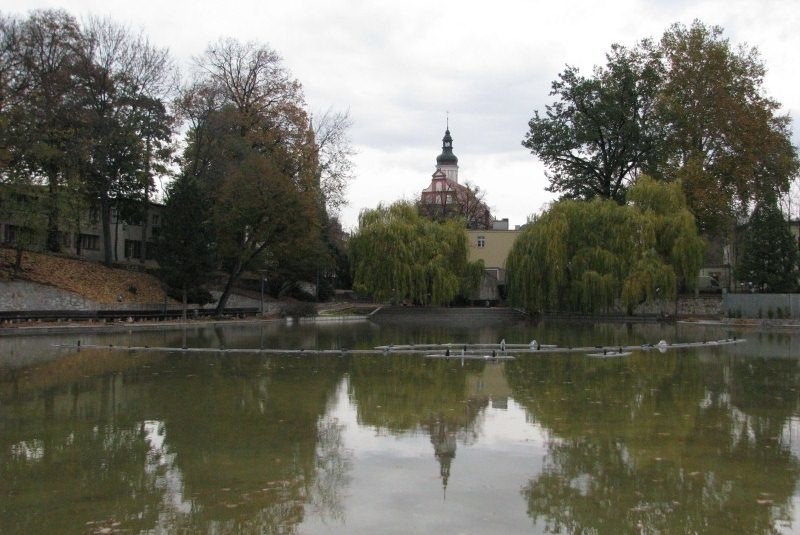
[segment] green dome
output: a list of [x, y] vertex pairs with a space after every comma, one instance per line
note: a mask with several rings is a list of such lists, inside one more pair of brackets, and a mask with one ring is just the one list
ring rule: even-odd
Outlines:
[[442, 153], [436, 158], [437, 165], [457, 165], [459, 159], [453, 154], [452, 147], [452, 138], [449, 129], [447, 129], [443, 138]]

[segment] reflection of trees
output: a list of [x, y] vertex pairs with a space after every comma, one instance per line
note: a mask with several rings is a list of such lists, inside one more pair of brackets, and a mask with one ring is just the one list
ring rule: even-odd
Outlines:
[[0, 496], [0, 524], [27, 533], [47, 532], [57, 526], [88, 526], [87, 530], [115, 527], [132, 530], [281, 532], [295, 530], [309, 504], [319, 515], [342, 516], [341, 494], [348, 481], [350, 460], [342, 442], [340, 424], [323, 416], [346, 364], [346, 358], [291, 358], [142, 354], [86, 350], [35, 369], [7, 372], [0, 379]]
[[[191, 381], [179, 380], [153, 394], [163, 414], [169, 450], [175, 454], [175, 464], [183, 474], [184, 494], [192, 497], [192, 515], [178, 518], [179, 524], [191, 529], [231, 531], [282, 532], [293, 529], [303, 519], [305, 503], [310, 500], [333, 515], [340, 514], [340, 485], [347, 483], [347, 465], [337, 424], [322, 419], [340, 376], [342, 361], [338, 359], [305, 357], [304, 358], [225, 357], [206, 359], [206, 367]], [[196, 356], [178, 357], [175, 373], [197, 373]], [[322, 469], [324, 479], [316, 481], [318, 469]]]
[[[604, 533], [752, 533], [771, 532], [776, 521], [786, 516], [800, 466], [780, 439], [781, 431], [793, 409], [780, 408], [759, 414], [755, 407], [776, 406], [759, 401], [767, 382], [773, 394], [797, 400], [795, 363], [762, 362], [769, 370], [753, 370], [749, 385], [747, 375], [755, 363], [747, 362], [721, 367], [712, 359], [704, 363], [690, 353], [660, 355], [649, 353], [622, 359], [597, 361], [581, 357], [517, 359], [505, 368], [516, 399], [528, 408], [531, 416], [554, 433], [543, 472], [522, 490], [532, 518], [543, 520], [549, 531]], [[736, 369], [741, 365], [747, 373]]]
[[450, 473], [450, 466], [455, 455], [457, 441], [466, 444], [472, 443], [477, 436], [476, 423], [477, 416], [488, 403], [487, 399], [470, 399], [467, 395], [467, 375], [480, 373], [486, 364], [481, 361], [456, 361], [428, 360], [406, 355], [392, 355], [375, 357], [360, 357], [352, 362], [350, 382], [350, 395], [357, 407], [359, 423], [387, 430], [392, 433], [399, 434], [423, 429], [430, 437], [436, 458], [440, 463], [440, 475], [445, 486]]
[[350, 480], [351, 456], [345, 448], [342, 438], [343, 425], [332, 419], [327, 418], [319, 422], [318, 442], [316, 464], [316, 472], [309, 498], [310, 504], [318, 514], [340, 520], [344, 520], [345, 513], [341, 499], [343, 490], [349, 485]]
[[[125, 523], [129, 526], [143, 528], [155, 523], [156, 507], [162, 494], [155, 484], [156, 474], [142, 470], [147, 463], [148, 446], [142, 422], [138, 417], [140, 406], [130, 399], [144, 397], [140, 384], [124, 384], [123, 374], [111, 372], [95, 378], [72, 379], [73, 383], [56, 382], [47, 365], [42, 376], [27, 373], [15, 396], [4, 396], [0, 405], [0, 421], [4, 423], [0, 438], [0, 509], [0, 525], [21, 533], [41, 533], [106, 520]], [[109, 363], [95, 352], [96, 366], [101, 368]], [[69, 372], [69, 362], [58, 368]]]

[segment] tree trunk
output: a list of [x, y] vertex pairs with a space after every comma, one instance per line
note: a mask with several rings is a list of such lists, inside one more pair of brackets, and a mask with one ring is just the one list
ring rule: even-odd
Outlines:
[[80, 257], [81, 255], [81, 220], [80, 215], [76, 216], [75, 231], [75, 247], [77, 256]]
[[110, 200], [105, 193], [100, 196], [100, 207], [101, 217], [102, 233], [104, 253], [104, 264], [108, 267], [112, 267], [112, 260], [111, 225], [111, 212]]
[[22, 267], [23, 249], [17, 245], [16, 250], [15, 262], [12, 277], [12, 279], [16, 279], [17, 276]]
[[186, 321], [187, 319], [187, 308], [188, 292], [186, 286], [184, 285], [182, 293], [182, 302], [183, 306], [182, 315], [183, 320]]
[[144, 265], [147, 258], [147, 233], [149, 222], [149, 199], [150, 183], [151, 161], [151, 142], [149, 136], [146, 140], [145, 171], [144, 202], [143, 219], [141, 230], [141, 252], [140, 263]]
[[147, 237], [149, 214], [149, 201], [145, 200], [145, 204], [142, 227], [141, 234], [140, 262], [140, 263], [144, 265], [146, 261], [147, 257]]
[[233, 285], [241, 273], [241, 263], [237, 261], [236, 266], [229, 273], [228, 279], [226, 283], [223, 291], [219, 299], [215, 312], [215, 316], [221, 316], [224, 310], [231, 292]]
[[114, 240], [113, 255], [113, 259], [115, 262], [119, 262], [118, 254], [119, 246], [118, 248], [119, 234], [119, 212], [117, 212], [116, 220], [114, 223]]
[[60, 252], [60, 244], [58, 228], [59, 216], [58, 200], [59, 194], [59, 186], [57, 178], [57, 172], [50, 172], [48, 175], [48, 187], [49, 191], [48, 204], [48, 216], [46, 238], [46, 248], [52, 252]]

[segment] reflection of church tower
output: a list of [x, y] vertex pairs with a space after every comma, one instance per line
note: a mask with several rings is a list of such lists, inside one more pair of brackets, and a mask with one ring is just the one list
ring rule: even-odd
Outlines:
[[458, 183], [458, 158], [453, 154], [452, 143], [453, 142], [448, 125], [444, 137], [443, 136], [442, 152], [436, 159], [436, 168], [444, 173], [446, 178]]
[[443, 490], [446, 494], [447, 485], [450, 474], [451, 462], [455, 458], [456, 450], [456, 436], [454, 432], [448, 430], [444, 420], [441, 416], [431, 424], [429, 429], [431, 441], [434, 447], [435, 456], [440, 464], [440, 475], [442, 479]]

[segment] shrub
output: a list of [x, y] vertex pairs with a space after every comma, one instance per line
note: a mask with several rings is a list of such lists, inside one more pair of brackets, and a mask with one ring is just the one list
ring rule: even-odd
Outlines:
[[280, 317], [313, 317], [317, 315], [316, 306], [310, 302], [292, 302], [283, 304], [280, 310]]

